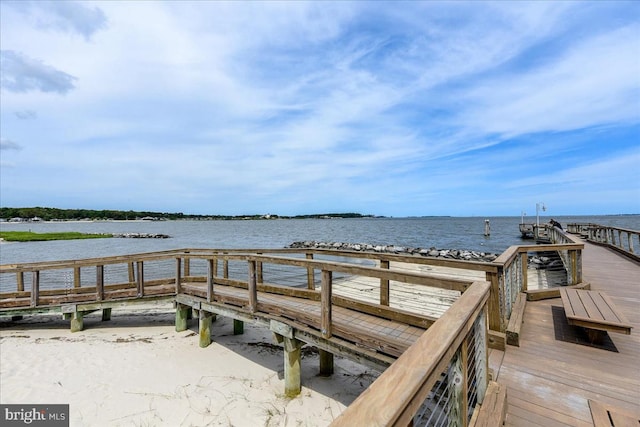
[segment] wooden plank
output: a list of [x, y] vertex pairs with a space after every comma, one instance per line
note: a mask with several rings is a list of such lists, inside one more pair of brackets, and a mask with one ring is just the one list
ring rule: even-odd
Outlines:
[[503, 425], [506, 417], [507, 405], [507, 387], [500, 384], [494, 381], [490, 381], [483, 402], [480, 407], [477, 417], [475, 421], [474, 427], [491, 427]]
[[507, 344], [517, 346], [519, 346], [519, 336], [523, 321], [527, 297], [525, 293], [519, 293], [513, 306], [511, 316], [507, 327], [506, 334]]
[[589, 399], [589, 405], [595, 427], [638, 427], [640, 424], [640, 413], [635, 413], [604, 403]]
[[324, 338], [330, 338], [332, 335], [332, 271], [322, 270], [321, 289], [321, 332]]

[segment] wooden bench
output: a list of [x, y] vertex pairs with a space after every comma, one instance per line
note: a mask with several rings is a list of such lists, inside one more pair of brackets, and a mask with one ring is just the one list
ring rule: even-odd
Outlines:
[[490, 381], [482, 404], [474, 410], [472, 417], [469, 423], [469, 427], [498, 427], [503, 425], [506, 419], [507, 403], [507, 393], [506, 386], [493, 381]]
[[584, 290], [565, 288], [560, 288], [560, 294], [564, 307], [566, 316], [569, 324], [585, 328], [589, 338], [592, 343], [601, 343], [606, 331], [621, 333], [629, 335], [632, 327], [630, 323], [626, 318], [617, 308], [608, 296], [604, 292], [591, 290]]
[[632, 427], [640, 425], [640, 413], [636, 413], [604, 403], [591, 400], [588, 400], [594, 424], [594, 427]]

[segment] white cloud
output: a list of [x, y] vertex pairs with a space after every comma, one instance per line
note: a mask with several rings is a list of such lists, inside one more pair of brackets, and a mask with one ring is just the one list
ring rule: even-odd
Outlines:
[[74, 83], [76, 78], [51, 66], [45, 64], [41, 61], [31, 58], [21, 53], [10, 50], [0, 50], [1, 70], [2, 76], [0, 80], [0, 86], [5, 89], [12, 92], [26, 92], [30, 91], [55, 92], [60, 94], [64, 94], [75, 88]]

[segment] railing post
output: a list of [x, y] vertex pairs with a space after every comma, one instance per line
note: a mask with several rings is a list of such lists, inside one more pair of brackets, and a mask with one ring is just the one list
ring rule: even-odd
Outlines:
[[[257, 261], [256, 264], [256, 272], [257, 278], [255, 279], [258, 281], [256, 282], [261, 284], [264, 283], [263, 278], [263, 264], [261, 261]], [[257, 255], [262, 255], [262, 253], [258, 252]]]
[[212, 303], [213, 299], [214, 289], [215, 263], [214, 259], [208, 259], [207, 262], [208, 266], [207, 271], [207, 301]]
[[228, 279], [229, 277], [229, 264], [228, 259], [224, 258], [223, 261], [223, 278]]
[[631, 232], [627, 232], [627, 234], [629, 250], [632, 253], [634, 253], [634, 249], [633, 244], [632, 234]]
[[[384, 279], [380, 278], [380, 305], [389, 306], [390, 302], [390, 296], [389, 279]], [[380, 260], [380, 269], [390, 269], [390, 264], [389, 260]]]
[[81, 272], [80, 267], [74, 267], [74, 288], [77, 288], [81, 287]]
[[332, 305], [331, 301], [332, 293], [332, 271], [328, 270], [322, 270], [321, 297], [321, 332], [324, 338], [330, 338], [332, 335]]
[[249, 276], [248, 281], [249, 303], [249, 309], [252, 313], [257, 311], [257, 289], [256, 266], [256, 261], [252, 260], [249, 260]]
[[31, 307], [35, 307], [38, 305], [39, 301], [39, 291], [40, 271], [37, 271], [37, 270], [32, 272], [32, 277], [31, 300]]
[[[190, 276], [190, 259], [189, 257], [185, 257], [184, 260], [184, 276], [185, 278]], [[190, 251], [185, 251], [186, 254], [190, 253], [188, 252]]]
[[182, 265], [181, 258], [177, 256], [176, 260], [175, 273], [175, 283], [176, 295], [180, 294], [181, 292], [181, 280], [182, 270], [181, 272]]
[[97, 265], [96, 268], [96, 300], [101, 302], [104, 298], [104, 265]]
[[500, 301], [501, 290], [499, 284], [499, 276], [501, 273], [501, 269], [497, 272], [486, 272], [486, 279], [491, 285], [488, 303], [489, 317], [489, 328], [494, 331], [504, 332], [502, 325], [502, 317]]
[[521, 258], [521, 263], [522, 285], [522, 292], [526, 292], [528, 289], [528, 254], [527, 252], [523, 252], [520, 254]]
[[577, 250], [568, 250], [570, 262], [568, 284], [571, 285], [575, 285], [579, 283], [578, 278], [578, 257]]
[[16, 273], [17, 281], [17, 291], [19, 292], [23, 292], [24, 290], [24, 272], [22, 271], [20, 271]]
[[140, 297], [144, 296], [144, 262], [142, 261], [138, 261], [137, 264], [137, 276], [136, 280], [137, 292], [138, 296]]
[[133, 261], [128, 263], [128, 281], [130, 284], [134, 284], [136, 282], [134, 266], [134, 262]]
[[464, 348], [464, 341], [462, 347], [457, 350], [450, 363], [447, 376], [449, 393], [450, 397], [447, 410], [448, 427], [460, 427], [464, 426], [464, 417], [466, 396], [464, 382], [463, 361], [462, 348]]
[[[314, 271], [313, 267], [307, 267], [307, 288], [310, 290], [315, 290], [315, 282]], [[313, 253], [306, 253], [305, 256], [307, 260], [312, 260], [313, 258]]]

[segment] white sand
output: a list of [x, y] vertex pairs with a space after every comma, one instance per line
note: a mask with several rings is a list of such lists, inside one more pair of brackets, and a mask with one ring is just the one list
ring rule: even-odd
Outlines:
[[34, 316], [12, 323], [3, 319], [0, 331], [0, 402], [7, 404], [14, 403], [70, 404], [71, 426], [219, 426], [327, 426], [380, 374], [361, 365], [339, 357], [335, 357], [335, 373], [330, 379], [317, 376], [319, 363], [317, 353], [303, 349], [302, 370], [302, 393], [294, 399], [284, 398], [283, 351], [273, 344], [270, 330], [246, 323], [244, 335], [233, 336], [233, 320], [219, 316], [212, 326], [213, 344], [203, 349], [198, 346], [197, 320], [193, 320], [188, 331], [177, 333], [174, 329], [174, 312], [169, 305], [131, 309], [114, 309], [111, 321], [101, 323], [100, 312], [85, 317], [85, 330], [71, 334], [68, 323], [59, 316]]

